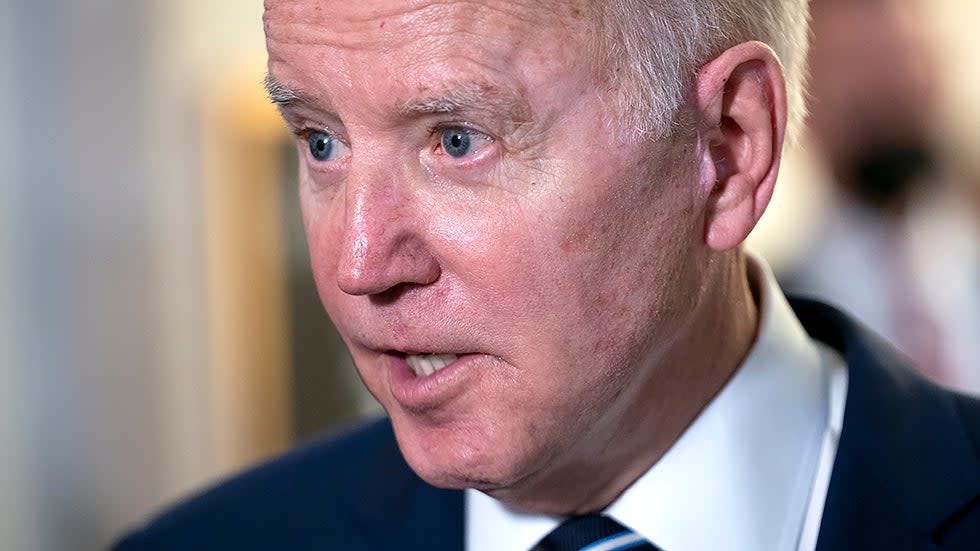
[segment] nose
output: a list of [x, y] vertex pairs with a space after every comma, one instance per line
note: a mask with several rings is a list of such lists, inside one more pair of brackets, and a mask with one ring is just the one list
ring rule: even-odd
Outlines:
[[376, 173], [374, 177], [362, 179], [350, 177], [346, 185], [345, 220], [337, 271], [337, 285], [345, 293], [352, 295], [380, 295], [404, 285], [429, 285], [440, 277], [440, 264], [427, 242], [424, 217], [405, 182], [396, 175], [383, 176]]

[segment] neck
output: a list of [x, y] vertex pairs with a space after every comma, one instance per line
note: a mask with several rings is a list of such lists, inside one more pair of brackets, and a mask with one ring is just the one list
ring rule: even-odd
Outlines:
[[684, 330], [670, 348], [656, 356], [638, 375], [622, 398], [610, 407], [609, 412], [590, 434], [584, 435], [571, 457], [539, 479], [491, 493], [493, 497], [521, 510], [556, 516], [566, 516], [602, 510], [610, 504], [662, 457], [725, 385], [748, 354], [755, 339], [758, 323], [758, 312], [748, 280], [746, 260], [742, 252], [737, 250], [722, 254], [711, 263], [702, 298], [684, 322]]

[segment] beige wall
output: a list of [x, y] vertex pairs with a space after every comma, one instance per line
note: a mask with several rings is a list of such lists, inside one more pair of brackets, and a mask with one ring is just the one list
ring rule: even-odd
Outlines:
[[207, 245], [201, 145], [206, 96], [219, 84], [250, 73], [249, 85], [258, 88], [264, 63], [259, 0], [190, 1], [52, 0], [29, 2], [2, 0], [0, 4], [0, 201], [0, 488], [0, 549], [102, 549], [125, 527], [226, 469], [215, 444], [223, 429], [216, 427], [208, 341]]
[[943, 52], [947, 79], [944, 90], [943, 114], [940, 135], [963, 163], [967, 163], [976, 176], [975, 185], [980, 185], [980, 117], [980, 20], [980, 0], [942, 0], [935, 2], [936, 18], [934, 25], [937, 39]]

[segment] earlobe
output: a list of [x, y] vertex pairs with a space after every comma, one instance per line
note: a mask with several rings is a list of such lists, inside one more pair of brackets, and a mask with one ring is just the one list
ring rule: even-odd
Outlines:
[[700, 118], [699, 130], [703, 152], [701, 175], [713, 175], [712, 181], [702, 181], [702, 185], [711, 192], [706, 195], [705, 240], [708, 246], [719, 251], [730, 249], [741, 243], [756, 225], [771, 197], [777, 174], [786, 125], [786, 92], [780, 63], [770, 48], [759, 42], [747, 42], [731, 48], [709, 63], [699, 72], [696, 83], [698, 110]]

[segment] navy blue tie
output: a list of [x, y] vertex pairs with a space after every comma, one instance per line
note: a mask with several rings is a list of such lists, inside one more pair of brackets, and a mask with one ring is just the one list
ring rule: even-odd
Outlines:
[[547, 535], [536, 545], [533, 551], [623, 551], [627, 550], [642, 551], [660, 551], [657, 547], [639, 535], [609, 517], [597, 514], [589, 514], [568, 519]]

